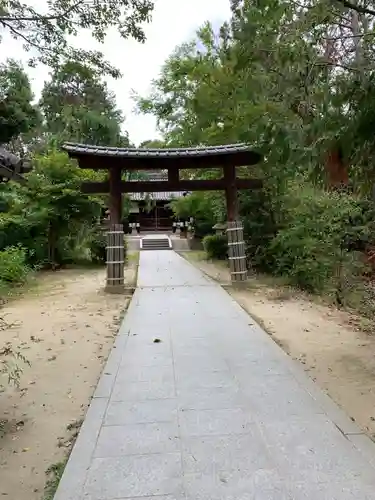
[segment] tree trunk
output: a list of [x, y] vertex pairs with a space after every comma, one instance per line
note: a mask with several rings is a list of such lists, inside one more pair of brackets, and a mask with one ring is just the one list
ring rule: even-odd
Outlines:
[[57, 236], [57, 232], [52, 222], [50, 222], [48, 232], [48, 255], [49, 263], [52, 269], [52, 270], [56, 270], [57, 265], [56, 260], [56, 256]]
[[326, 161], [325, 163], [326, 167], [327, 183], [328, 189], [336, 189], [344, 187], [348, 185], [349, 179], [347, 166], [344, 163], [340, 146], [336, 145], [331, 147], [326, 156]]

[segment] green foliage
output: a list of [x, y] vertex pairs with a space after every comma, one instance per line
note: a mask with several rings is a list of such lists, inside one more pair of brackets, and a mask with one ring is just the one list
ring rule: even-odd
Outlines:
[[8, 60], [5, 64], [0, 65], [0, 144], [9, 142], [21, 134], [27, 132], [37, 126], [40, 120], [40, 114], [37, 108], [32, 104], [33, 96], [29, 79], [27, 75], [20, 64], [12, 60]]
[[203, 246], [205, 251], [208, 258], [211, 259], [225, 260], [228, 255], [228, 249], [227, 236], [225, 235], [216, 234], [212, 235], [208, 235], [203, 238]]
[[[19, 381], [22, 374], [22, 364], [30, 364], [27, 360], [20, 349], [13, 347], [11, 343], [6, 343], [5, 346], [0, 348], [0, 394], [4, 388], [4, 384], [2, 382], [5, 376], [7, 381], [8, 385], [13, 385], [17, 387], [19, 386]], [[1, 317], [0, 320], [0, 325], [1, 323], [0, 331], [5, 327], [9, 327]]]
[[75, 162], [71, 161], [65, 153], [53, 149], [33, 158], [33, 171], [27, 175], [27, 181], [24, 185], [14, 184], [3, 187], [3, 198], [7, 202], [8, 210], [0, 216], [0, 250], [21, 243], [25, 249], [28, 263], [55, 267], [66, 262], [68, 255], [72, 253], [72, 245], [81, 243], [82, 237], [97, 220], [101, 212], [102, 204], [101, 199], [84, 195], [81, 191], [81, 181], [90, 178], [95, 178], [95, 174], [79, 169]]
[[48, 133], [58, 138], [58, 142], [70, 141], [104, 145], [123, 146], [128, 144], [127, 138], [122, 136], [121, 129], [123, 118], [121, 113], [116, 107], [114, 95], [108, 91], [106, 84], [102, 82], [99, 71], [88, 66], [74, 61], [68, 61], [53, 72], [50, 81], [45, 83], [40, 103], [45, 119], [45, 127]]
[[77, 37], [82, 30], [90, 30], [92, 36], [96, 41], [103, 42], [109, 28], [117, 28], [118, 33], [124, 38], [131, 36], [140, 41], [144, 41], [144, 35], [141, 25], [148, 20], [154, 4], [151, 0], [103, 0], [99, 2], [68, 0], [55, 0], [49, 3], [40, 11], [33, 6], [18, 0], [4, 1], [0, 5], [0, 24], [1, 32], [8, 32], [12, 37], [21, 41], [26, 51], [33, 49], [33, 55], [28, 62], [35, 67], [38, 60], [52, 67], [58, 65], [65, 60], [73, 60], [95, 66], [101, 69], [102, 73], [109, 73], [115, 77], [119, 77], [119, 71], [104, 60], [101, 52], [74, 48], [71, 44], [72, 36]]
[[44, 491], [44, 495], [43, 500], [53, 500], [63, 474], [67, 463], [67, 459], [52, 465], [46, 471], [47, 479]]
[[372, 223], [373, 211], [359, 200], [346, 194], [321, 192], [310, 189], [305, 189], [296, 195], [292, 193], [287, 211], [285, 227], [279, 231], [270, 244], [269, 250], [274, 262], [274, 273], [289, 277], [292, 283], [311, 292], [322, 292], [326, 290], [334, 290], [339, 293], [343, 293], [342, 270], [348, 276], [359, 277], [364, 271], [364, 261], [358, 250], [363, 250], [375, 236]]
[[[23, 347], [14, 345], [10, 342], [6, 342], [3, 346], [0, 347], [0, 393], [5, 389], [4, 378], [8, 385], [12, 385], [18, 387], [23, 365], [30, 365], [29, 361], [27, 360], [22, 351]], [[7, 323], [1, 316], [0, 319], [0, 333], [6, 329], [12, 328], [15, 325]], [[0, 422], [0, 439], [1, 435], [1, 419]]]
[[101, 264], [106, 264], [106, 252], [107, 240], [105, 232], [99, 229], [94, 231], [90, 239], [90, 243], [89, 244], [90, 248], [91, 258], [94, 263]]
[[197, 238], [202, 238], [208, 234], [212, 234], [214, 224], [215, 226], [216, 221], [214, 209], [214, 200], [213, 198], [202, 193], [192, 193], [192, 194], [177, 199], [171, 202], [170, 205], [176, 217], [187, 220], [192, 216], [194, 220], [194, 233]]
[[6, 249], [0, 252], [0, 282], [4, 282], [8, 284], [21, 284], [25, 282], [31, 270], [26, 261], [26, 250], [21, 247], [7, 247]]
[[278, 231], [278, 225], [276, 221], [276, 215], [273, 206], [271, 196], [266, 187], [258, 191], [252, 191], [240, 193], [240, 214], [243, 223], [247, 257], [253, 268], [263, 272], [268, 272], [272, 271], [274, 263], [269, 251], [269, 246]]
[[[264, 0], [257, 2], [231, 0], [232, 18], [216, 32], [208, 22], [201, 27], [193, 40], [178, 47], [167, 60], [149, 95], [137, 98], [139, 110], [156, 117], [165, 144], [172, 146], [212, 145], [239, 142], [248, 142], [264, 155], [265, 162], [250, 168], [245, 166], [237, 169], [238, 176], [263, 178], [264, 188], [258, 192], [245, 191], [240, 194], [240, 216], [243, 222], [248, 258], [254, 268], [283, 276], [296, 285], [309, 291], [333, 295], [338, 306], [357, 303], [356, 309], [362, 311], [365, 298], [372, 296], [366, 277], [366, 253], [375, 243], [374, 223], [375, 141], [372, 131], [375, 120], [374, 94], [375, 40], [374, 10], [361, 2]], [[180, 217], [192, 216], [207, 225], [207, 234], [215, 223], [225, 221], [226, 211], [223, 195], [212, 193], [197, 193], [172, 203], [173, 211]], [[346, 193], [323, 192], [328, 170], [331, 175], [338, 165], [330, 165], [331, 153], [338, 149], [343, 167], [347, 165], [351, 183]], [[212, 169], [196, 169], [183, 175], [197, 179], [217, 178], [221, 173]]]

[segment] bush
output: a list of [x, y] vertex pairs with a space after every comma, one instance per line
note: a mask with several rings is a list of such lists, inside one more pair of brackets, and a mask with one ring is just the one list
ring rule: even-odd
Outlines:
[[[91, 259], [93, 263], [101, 264], [105, 264], [107, 259], [106, 251], [107, 243], [107, 232], [99, 228], [93, 232], [91, 237], [89, 246], [91, 255]], [[126, 262], [127, 254], [127, 243], [125, 238], [124, 240], [124, 259]]]
[[0, 281], [10, 284], [20, 284], [25, 282], [31, 270], [29, 266], [26, 263], [26, 250], [19, 246], [17, 247], [9, 247], [2, 251], [0, 251]]
[[211, 192], [209, 197], [206, 193], [196, 192], [185, 197], [179, 198], [171, 202], [170, 205], [176, 217], [187, 220], [192, 216], [194, 220], [193, 224], [195, 237], [200, 239], [209, 234], [213, 233], [213, 227], [217, 221], [217, 217], [214, 211], [215, 203], [215, 197]]
[[[17, 387], [19, 386], [20, 377], [22, 373], [22, 367], [20, 363], [31, 365], [22, 353], [19, 348], [14, 348], [11, 343], [6, 343], [5, 346], [0, 348], [0, 393], [5, 387], [2, 381], [2, 377], [6, 377], [8, 385], [13, 385]], [[0, 332], [3, 326], [3, 321], [1, 318], [1, 325]]]
[[353, 196], [342, 193], [329, 193], [306, 189], [296, 193], [291, 193], [290, 204], [287, 211], [287, 219], [284, 228], [280, 230], [271, 243], [269, 249], [273, 259], [273, 271], [279, 275], [287, 276], [292, 283], [310, 292], [316, 292], [333, 291], [342, 297], [337, 301], [344, 301], [343, 296], [350, 288], [349, 283], [356, 282], [363, 276], [364, 266], [361, 261], [362, 255], [358, 250], [372, 241], [371, 226], [367, 219], [372, 217], [371, 212]]
[[273, 261], [268, 252], [270, 243], [277, 233], [277, 225], [271, 196], [266, 186], [260, 190], [252, 190], [240, 192], [240, 213], [243, 224], [247, 258], [250, 263], [252, 268], [262, 272], [272, 272]]
[[96, 230], [93, 234], [90, 240], [90, 246], [91, 259], [93, 263], [102, 264], [106, 264], [106, 255], [107, 237], [105, 232], [100, 230]]
[[214, 234], [216, 235], [208, 235], [204, 237], [203, 242], [203, 246], [208, 258], [222, 260], [226, 260], [228, 253], [228, 246], [227, 237], [224, 235]]

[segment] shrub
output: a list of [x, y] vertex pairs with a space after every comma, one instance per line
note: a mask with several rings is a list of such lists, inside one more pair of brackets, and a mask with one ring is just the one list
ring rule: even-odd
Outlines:
[[371, 215], [369, 211], [353, 196], [342, 193], [328, 193], [305, 189], [304, 191], [293, 193], [288, 207], [286, 224], [278, 233], [269, 246], [273, 259], [273, 269], [276, 274], [287, 276], [292, 283], [310, 292], [332, 291], [342, 297], [337, 301], [343, 301], [343, 296], [350, 288], [349, 283], [354, 282], [361, 278], [364, 268], [359, 249], [372, 241], [371, 226], [367, 220]]
[[224, 235], [214, 234], [216, 235], [208, 235], [204, 237], [203, 242], [203, 246], [208, 258], [214, 259], [225, 260], [228, 254], [228, 248], [227, 237]]
[[243, 224], [247, 258], [250, 263], [252, 268], [263, 272], [272, 272], [273, 260], [269, 253], [269, 244], [277, 233], [277, 225], [271, 196], [266, 186], [260, 190], [252, 190], [240, 192], [240, 213]]
[[2, 251], [0, 251], [0, 281], [10, 284], [18, 284], [26, 282], [27, 277], [31, 270], [29, 266], [26, 263], [26, 250], [19, 246], [17, 247], [9, 247]]
[[[107, 259], [106, 251], [107, 243], [107, 233], [99, 228], [93, 232], [91, 237], [89, 246], [91, 255], [91, 259], [93, 263], [101, 264], [105, 264]], [[125, 238], [124, 240], [124, 259], [126, 262], [127, 254], [127, 243]]]
[[91, 258], [92, 262], [100, 264], [106, 264], [106, 253], [107, 237], [105, 232], [100, 230], [96, 230], [92, 235], [90, 242], [90, 248]]
[[170, 205], [176, 217], [188, 220], [192, 216], [194, 220], [194, 225], [193, 223], [195, 237], [200, 239], [209, 234], [213, 234], [213, 226], [215, 225], [217, 217], [215, 213], [215, 195], [211, 194], [207, 197], [207, 193], [195, 192], [185, 197], [179, 198], [171, 202]]
[[[19, 386], [19, 383], [22, 372], [22, 367], [19, 363], [31, 365], [22, 353], [19, 348], [14, 348], [11, 343], [6, 343], [4, 347], [0, 347], [0, 393], [5, 387], [2, 381], [4, 376], [8, 385], [13, 385], [17, 387]], [[1, 324], [0, 331], [4, 325]], [[2, 324], [4, 321], [0, 319]]]

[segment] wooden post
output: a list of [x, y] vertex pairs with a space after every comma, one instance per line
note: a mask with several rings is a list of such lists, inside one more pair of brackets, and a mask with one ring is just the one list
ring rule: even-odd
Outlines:
[[107, 236], [107, 276], [106, 291], [110, 293], [124, 293], [124, 263], [125, 259], [124, 244], [124, 239], [123, 224], [111, 224]]
[[174, 168], [169, 168], [168, 171], [168, 182], [175, 184], [179, 182], [179, 168], [178, 170], [175, 166]]
[[116, 224], [120, 224], [122, 220], [122, 204], [121, 181], [121, 177], [122, 173], [120, 169], [113, 167], [109, 169], [109, 203], [110, 223], [111, 225]]
[[224, 167], [224, 178], [226, 186], [225, 188], [227, 211], [227, 221], [234, 221], [238, 219], [238, 206], [237, 197], [236, 176], [235, 167], [231, 166]]
[[242, 223], [239, 218], [236, 182], [236, 176], [235, 167], [229, 166], [224, 168], [224, 178], [226, 182], [227, 225], [228, 251], [229, 264], [232, 284], [235, 285], [243, 282], [247, 280], [248, 272], [247, 274], [245, 247]]
[[124, 262], [125, 258], [124, 245], [124, 235], [122, 221], [122, 205], [121, 182], [121, 169], [111, 167], [109, 171], [109, 230], [107, 236], [107, 276], [106, 291], [110, 293], [124, 293]]

